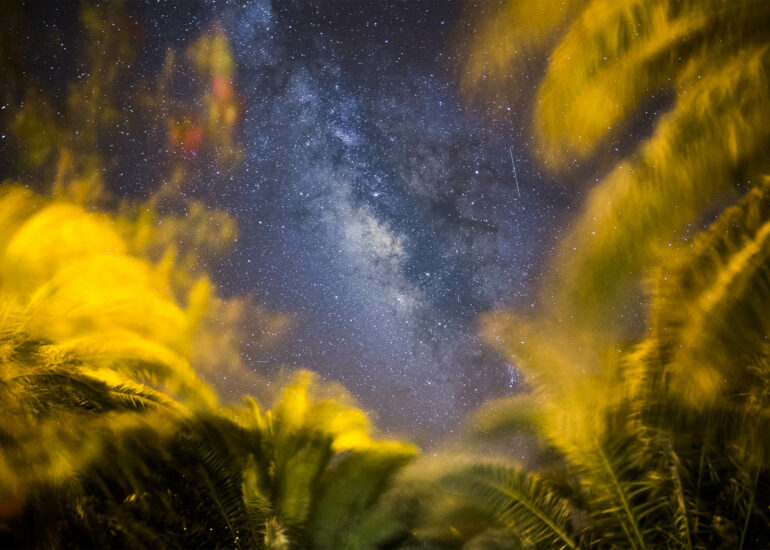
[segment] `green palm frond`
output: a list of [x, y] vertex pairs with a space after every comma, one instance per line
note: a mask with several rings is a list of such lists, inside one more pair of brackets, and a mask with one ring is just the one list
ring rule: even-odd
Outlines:
[[220, 528], [226, 532], [229, 543], [238, 548], [246, 548], [253, 528], [253, 518], [247, 511], [253, 511], [245, 506], [243, 486], [244, 480], [244, 466], [233, 452], [227, 432], [232, 430], [232, 426], [213, 417], [199, 417], [195, 418], [189, 423], [180, 442], [181, 460], [191, 460], [194, 465], [195, 481], [199, 489], [209, 502], [211, 509], [219, 519]]
[[299, 536], [309, 517], [317, 485], [325, 469], [332, 457], [331, 442], [329, 438], [321, 435], [309, 433], [303, 438], [297, 438], [292, 454], [280, 462], [274, 462], [275, 473], [274, 478], [274, 502], [276, 518], [284, 526], [293, 531], [295, 536]]
[[581, 476], [589, 495], [590, 509], [595, 522], [593, 528], [601, 533], [602, 537], [616, 544], [621, 544], [640, 549], [653, 548], [655, 519], [653, 515], [666, 505], [666, 501], [657, 492], [657, 480], [654, 472], [646, 471], [641, 460], [641, 451], [636, 448], [637, 441], [629, 440], [609, 441], [603, 445], [597, 442], [595, 453], [578, 468], [586, 470], [586, 475]]
[[264, 545], [265, 550], [289, 550], [291, 547], [290, 541], [286, 533], [286, 530], [279, 524], [275, 518], [270, 518], [266, 523]]
[[395, 513], [380, 501], [382, 495], [392, 482], [393, 475], [413, 458], [414, 454], [409, 449], [397, 448], [347, 453], [331, 465], [319, 485], [317, 496], [313, 504], [312, 518], [309, 527], [318, 548], [359, 549], [373, 549], [404, 533], [405, 526]]
[[446, 489], [465, 498], [469, 498], [477, 506], [490, 515], [501, 525], [506, 527], [524, 546], [548, 548], [578, 548], [578, 540], [571, 525], [569, 504], [566, 500], [556, 496], [537, 474], [522, 472], [513, 467], [501, 464], [476, 464], [445, 476], [440, 482]]
[[246, 522], [251, 531], [251, 535], [255, 541], [264, 540], [268, 537], [267, 531], [269, 522], [272, 514], [272, 505], [268, 496], [264, 494], [260, 481], [260, 472], [253, 454], [249, 454], [247, 462], [243, 472], [243, 479], [241, 487]]

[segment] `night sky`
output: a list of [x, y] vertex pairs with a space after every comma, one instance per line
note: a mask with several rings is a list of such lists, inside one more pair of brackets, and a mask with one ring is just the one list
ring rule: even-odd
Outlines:
[[[326, 2], [314, 4], [259, 1], [246, 3], [189, 3], [129, 4], [129, 11], [146, 33], [137, 67], [152, 75], [169, 47], [179, 48], [216, 27], [226, 33], [236, 61], [235, 86], [243, 106], [237, 137], [244, 151], [244, 163], [225, 186], [212, 191], [203, 177], [189, 182], [186, 190], [235, 215], [241, 229], [236, 249], [225, 262], [208, 267], [223, 295], [252, 293], [258, 303], [292, 315], [293, 329], [274, 349], [247, 356], [256, 371], [274, 371], [279, 366], [309, 368], [344, 384], [384, 429], [435, 442], [457, 430], [464, 416], [488, 398], [518, 392], [520, 381], [516, 368], [482, 343], [476, 328], [477, 315], [488, 310], [538, 308], [534, 289], [575, 201], [575, 193], [543, 173], [533, 159], [529, 113], [499, 105], [494, 110], [462, 99], [458, 86], [464, 42], [471, 37], [473, 8], [452, 2]], [[107, 182], [118, 195], [141, 195], [152, 166], [137, 160], [137, 150], [126, 145], [121, 176]], [[78, 13], [71, 5], [47, 4], [38, 8], [37, 33], [54, 32], [68, 46]], [[32, 67], [53, 86], [72, 76], [71, 48], [57, 48], [51, 40]], [[539, 78], [523, 74], [519, 85], [531, 91]], [[519, 186], [512, 175], [512, 155]]]

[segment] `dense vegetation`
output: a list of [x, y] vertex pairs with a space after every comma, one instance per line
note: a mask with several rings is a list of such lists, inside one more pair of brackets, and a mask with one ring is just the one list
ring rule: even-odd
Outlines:
[[[81, 7], [82, 62], [88, 76], [69, 86], [64, 102], [44, 96], [40, 86], [21, 77], [10, 34], [0, 35], [5, 81], [1, 119], [17, 179], [0, 185], [0, 544], [12, 547], [359, 548], [762, 548], [770, 541], [770, 345], [770, 186], [767, 163], [769, 7], [763, 2], [634, 0], [616, 2], [572, 1], [505, 3], [481, 20], [461, 74], [464, 94], [492, 110], [514, 104], [531, 113], [537, 152], [551, 171], [581, 170], [588, 163], [607, 174], [594, 184], [540, 288], [543, 310], [526, 318], [516, 313], [487, 314], [480, 323], [486, 337], [524, 371], [529, 391], [482, 407], [470, 421], [464, 446], [528, 434], [539, 449], [526, 468], [510, 459], [444, 452], [421, 458], [409, 443], [379, 439], [345, 390], [301, 371], [286, 379], [269, 409], [248, 396], [241, 405], [223, 404], [205, 378], [222, 369], [266, 403], [269, 373], [253, 375], [239, 352], [238, 327], [254, 322], [264, 342], [279, 337], [287, 317], [255, 306], [247, 297], [224, 300], [212, 290], [205, 268], [226, 254], [238, 231], [232, 218], [181, 191], [191, 174], [224, 186], [240, 155], [234, 130], [239, 108], [231, 82], [235, 69], [224, 35], [215, 31], [168, 57], [156, 81], [121, 87], [132, 58], [130, 38], [109, 24], [124, 16], [119, 5]], [[158, 154], [165, 168], [143, 198], [117, 199], [105, 184], [118, 162], [109, 146], [111, 131], [139, 126], [152, 142], [168, 142]], [[642, 111], [660, 108], [650, 96], [665, 97], [668, 104], [643, 141], [630, 143], [629, 128]], [[535, 100], [517, 88], [517, 78], [546, 64]], [[209, 83], [191, 104], [178, 99], [190, 71]], [[22, 13], [5, 4], [4, 22]]]

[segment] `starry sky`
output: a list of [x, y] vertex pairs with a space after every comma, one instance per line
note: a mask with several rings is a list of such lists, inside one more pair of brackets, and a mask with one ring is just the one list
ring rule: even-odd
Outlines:
[[[489, 110], [462, 98], [458, 86], [464, 42], [473, 34], [474, 7], [451, 2], [257, 2], [131, 4], [130, 10], [148, 35], [139, 55], [148, 71], [169, 46], [180, 47], [216, 26], [226, 34], [236, 62], [234, 85], [243, 105], [238, 134], [245, 160], [226, 187], [210, 193], [203, 179], [190, 183], [190, 189], [237, 217], [241, 233], [233, 254], [210, 270], [223, 296], [250, 293], [269, 309], [291, 313], [293, 329], [270, 351], [247, 357], [255, 369], [309, 368], [346, 386], [382, 428], [434, 443], [457, 431], [465, 415], [487, 399], [517, 392], [521, 382], [515, 367], [482, 344], [476, 325], [477, 316], [488, 310], [538, 308], [534, 290], [575, 202], [574, 192], [542, 171], [533, 158], [528, 114], [516, 108]], [[64, 37], [76, 20], [76, 12], [66, 6], [50, 5], [37, 24]], [[36, 65], [56, 67], [53, 83], [68, 75], [68, 53], [52, 47]], [[112, 186], [120, 194], [140, 194], [125, 179]], [[538, 75], [525, 75], [522, 86], [534, 89]], [[137, 166], [127, 147], [126, 166]]]

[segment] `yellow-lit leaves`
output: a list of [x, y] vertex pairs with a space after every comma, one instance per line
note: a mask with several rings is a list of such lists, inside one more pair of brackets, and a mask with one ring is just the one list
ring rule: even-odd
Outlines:
[[[539, 157], [552, 168], [563, 169], [578, 159], [601, 154], [609, 139], [626, 144], [625, 124], [645, 98], [669, 92], [673, 97], [672, 111], [661, 117], [651, 136], [595, 186], [555, 258], [556, 275], [547, 282], [545, 291], [566, 315], [582, 315], [589, 310], [600, 329], [616, 331], [623, 296], [632, 294], [641, 274], [682, 243], [683, 232], [705, 212], [736, 198], [731, 191], [752, 185], [768, 169], [765, 152], [770, 136], [766, 121], [770, 115], [770, 92], [766, 84], [770, 60], [766, 28], [770, 13], [764, 3], [752, 3], [645, 0], [611, 3], [598, 0], [576, 4], [565, 33], [551, 53], [546, 74], [533, 107]], [[503, 67], [506, 56], [511, 57], [520, 37], [527, 37], [526, 18], [518, 22], [510, 14], [519, 9], [513, 2], [490, 20], [488, 31], [477, 40], [476, 54], [490, 41], [497, 42], [500, 59], [491, 64]], [[529, 8], [559, 14], [560, 2], [546, 2], [544, 8]], [[544, 18], [555, 30], [560, 18]], [[656, 114], [646, 113], [644, 118], [651, 120]], [[478, 82], [478, 71], [469, 70]], [[487, 79], [502, 76], [499, 71]]]
[[105, 188], [102, 171], [103, 169], [101, 159], [95, 154], [76, 155], [64, 146], [60, 146], [58, 159], [56, 165], [56, 175], [51, 190], [54, 198], [70, 202], [87, 208], [101, 203], [108, 195]]
[[770, 320], [766, 317], [770, 303], [770, 187], [762, 185], [749, 192], [737, 205], [726, 210], [710, 228], [696, 239], [692, 249], [683, 252], [675, 266], [659, 269], [655, 274], [650, 317], [651, 334], [634, 360], [644, 362], [654, 369], [650, 379], [654, 388], [663, 383], [670, 385], [662, 389], [674, 392], [694, 407], [708, 407], [718, 402], [733, 401], [752, 404], [752, 395], [758, 405], [768, 406], [761, 374], [751, 366], [764, 364], [768, 359], [767, 335], [770, 331]]
[[592, 307], [600, 316], [607, 305], [613, 305], [614, 294], [626, 283], [657, 262], [668, 249], [681, 246], [684, 227], [717, 201], [734, 200], [736, 187], [747, 182], [757, 181], [766, 167], [763, 150], [770, 139], [770, 128], [762, 122], [770, 115], [770, 92], [765, 84], [770, 56], [766, 47], [744, 50], [710, 76], [705, 76], [679, 100], [677, 108], [662, 118], [652, 139], [642, 146], [638, 159], [621, 164], [593, 189], [561, 252], [565, 267], [564, 272], [567, 306]]
[[[293, 433], [311, 432], [321, 434], [330, 438], [332, 448], [336, 453], [348, 450], [376, 449], [390, 447], [391, 443], [375, 440], [371, 436], [371, 427], [366, 414], [356, 407], [343, 389], [332, 385], [321, 385], [316, 375], [307, 371], [300, 371], [295, 375], [293, 380], [283, 391], [280, 397], [273, 406], [271, 427], [276, 437], [289, 437]], [[404, 444], [395, 444], [408, 454], [414, 451], [412, 446]], [[328, 398], [318, 398], [326, 393]]]
[[628, 116], [641, 99], [663, 88], [670, 88], [673, 84], [671, 77], [687, 44], [687, 38], [704, 27], [709, 18], [718, 16], [713, 7], [697, 3], [674, 7], [658, 0], [635, 0], [609, 4], [602, 2], [591, 2], [570, 27], [568, 32], [552, 53], [546, 76], [539, 91], [536, 113], [536, 124], [542, 153], [549, 164], [558, 168], [567, 165], [572, 154], [584, 157], [593, 152], [599, 141]]
[[210, 208], [200, 201], [191, 201], [185, 204], [185, 214], [162, 214], [156, 197], [146, 203], [140, 204], [123, 203], [116, 219], [121, 235], [125, 238], [132, 253], [159, 262], [168, 275], [170, 284], [178, 298], [183, 299], [207, 272], [205, 266], [223, 258], [232, 248], [237, 238], [238, 231], [235, 219], [226, 212]]
[[512, 99], [520, 85], [517, 81], [520, 74], [530, 67], [529, 57], [550, 43], [561, 25], [570, 19], [584, 2], [583, 0], [572, 0], [565, 2], [537, 2], [513, 1], [502, 3], [498, 6], [490, 4], [484, 6], [478, 31], [474, 33], [467, 56], [467, 60], [461, 80], [461, 88], [467, 97], [477, 96], [489, 100], [500, 102], [504, 99]]
[[494, 432], [512, 427], [518, 433], [528, 423], [527, 430], [536, 430], [545, 441], [569, 457], [579, 461], [595, 446], [595, 442], [606, 435], [606, 414], [621, 405], [625, 396], [619, 369], [620, 351], [601, 335], [592, 332], [578, 322], [549, 322], [544, 319], [532, 321], [509, 314], [485, 315], [482, 319], [482, 329], [489, 344], [499, 348], [523, 374], [531, 390], [528, 398], [516, 397], [495, 401], [476, 412], [475, 429]]
[[15, 207], [28, 214], [30, 198], [21, 191], [9, 190], [0, 201], [0, 207], [18, 222], [0, 253], [0, 288], [4, 300], [19, 313], [21, 330], [30, 338], [45, 340], [77, 358], [105, 367], [116, 368], [190, 399], [198, 404], [214, 405], [213, 393], [201, 383], [189, 365], [191, 331], [193, 327], [188, 315], [176, 305], [164, 274], [145, 261], [127, 255], [127, 246], [115, 231], [113, 223], [106, 216], [88, 213], [69, 203], [51, 203], [27, 219], [13, 212]]
[[231, 417], [245, 429], [253, 432], [259, 449], [256, 462], [249, 459], [244, 475], [243, 489], [245, 502], [253, 514], [254, 523], [268, 524], [264, 535], [269, 538], [271, 522], [294, 533], [303, 530], [323, 548], [376, 548], [370, 540], [387, 540], [392, 529], [398, 530], [403, 527], [392, 518], [392, 510], [378, 507], [378, 500], [394, 473], [417, 454], [414, 446], [402, 442], [378, 440], [372, 437], [368, 420], [339, 386], [323, 385], [311, 372], [301, 371], [296, 373], [275, 401], [272, 409], [263, 413], [252, 399], [247, 399], [247, 409], [230, 410]]
[[190, 47], [189, 54], [198, 70], [203, 74], [211, 74], [220, 76], [229, 79], [233, 77], [234, 73], [234, 63], [228, 42], [226, 36], [221, 30], [210, 35], [207, 35], [200, 38]]
[[[54, 277], [59, 270], [68, 263], [96, 255], [125, 254], [125, 246], [120, 238], [115, 233], [109, 220], [104, 216], [88, 214], [72, 204], [51, 204], [19, 226], [5, 248], [1, 268], [3, 272], [2, 280], [3, 288], [26, 295]], [[16, 200], [10, 193], [5, 200], [12, 201]]]

